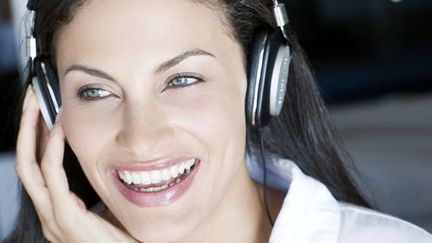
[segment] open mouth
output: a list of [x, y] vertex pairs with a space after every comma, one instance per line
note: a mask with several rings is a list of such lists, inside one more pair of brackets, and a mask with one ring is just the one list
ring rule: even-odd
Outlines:
[[188, 177], [192, 172], [195, 168], [199, 160], [197, 159], [190, 159], [164, 169], [144, 171], [129, 171], [125, 170], [121, 171], [117, 171], [117, 177], [125, 186], [131, 190], [144, 193], [157, 192], [163, 191], [173, 187], [180, 183]]

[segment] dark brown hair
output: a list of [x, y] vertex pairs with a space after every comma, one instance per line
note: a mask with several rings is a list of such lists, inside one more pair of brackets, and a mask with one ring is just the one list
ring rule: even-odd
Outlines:
[[[329, 120], [327, 111], [319, 94], [307, 61], [300, 46], [291, 30], [287, 27], [292, 54], [292, 59], [286, 99], [281, 116], [272, 120], [268, 126], [263, 129], [266, 150], [294, 161], [302, 169], [304, 173], [324, 183], [338, 200], [369, 207], [369, 205], [359, 192], [346, 169], [349, 164], [345, 151], [338, 141]], [[255, 32], [260, 28], [274, 29], [275, 25], [271, 7], [273, 3], [269, 0], [220, 0], [218, 1], [197, 1], [204, 4], [212, 2], [212, 6], [220, 8], [233, 38], [241, 44], [246, 59]], [[37, 2], [37, 22], [35, 30], [39, 41], [39, 52], [50, 55], [54, 58], [55, 35], [60, 28], [71, 21], [75, 13], [86, 2], [83, 0], [46, 0]], [[5, 242], [46, 242], [41, 231], [41, 227], [33, 206], [26, 192], [22, 190], [21, 208], [15, 230]], [[67, 149], [64, 163], [71, 189], [89, 206], [100, 200], [89, 184], [72, 152]], [[258, 138], [256, 132], [251, 128], [247, 128], [248, 148], [258, 147]]]

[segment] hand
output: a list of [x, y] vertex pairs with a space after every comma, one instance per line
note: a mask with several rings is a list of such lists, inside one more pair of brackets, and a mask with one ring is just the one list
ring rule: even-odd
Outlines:
[[64, 138], [65, 140], [63, 129], [60, 122], [56, 122], [49, 136], [42, 139], [47, 141], [46, 145], [42, 152], [41, 163], [38, 164], [37, 147], [42, 147], [38, 144], [38, 121], [40, 118], [39, 108], [36, 97], [31, 87], [29, 87], [26, 95], [17, 143], [17, 148], [16, 171], [32, 201], [39, 217], [44, 235], [51, 242], [78, 242], [82, 243], [89, 242], [137, 242], [130, 235], [109, 223], [99, 216], [87, 210], [83, 201], [70, 191], [64, 168], [63, 168]]

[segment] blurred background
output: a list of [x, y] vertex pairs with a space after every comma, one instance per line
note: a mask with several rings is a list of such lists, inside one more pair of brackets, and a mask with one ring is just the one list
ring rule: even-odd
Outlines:
[[432, 1], [428, 0], [301, 0], [287, 0], [291, 22], [295, 29], [315, 71], [317, 82], [328, 105], [336, 127], [345, 143], [361, 176], [357, 176], [360, 185], [373, 204], [382, 211], [400, 217], [416, 224], [432, 233]]
[[[286, 0], [292, 26], [296, 31], [314, 69], [318, 85], [329, 108], [336, 127], [345, 143], [361, 176], [356, 177], [362, 189], [377, 208], [384, 212], [400, 217], [416, 224], [432, 233], [432, 31], [432, 0]], [[0, 239], [10, 230], [19, 204], [17, 197], [17, 181], [14, 171], [14, 148], [16, 128], [14, 99], [19, 76], [19, 65], [21, 58], [17, 51], [21, 45], [24, 0], [0, 0], [0, 196]]]

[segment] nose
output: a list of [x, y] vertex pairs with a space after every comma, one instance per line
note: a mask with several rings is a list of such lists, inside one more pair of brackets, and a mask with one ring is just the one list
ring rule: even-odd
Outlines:
[[124, 107], [121, 122], [122, 123], [121, 128], [116, 135], [116, 139], [117, 143], [139, 157], [141, 157], [140, 154], [147, 155], [155, 155], [159, 152], [167, 149], [168, 143], [174, 138], [175, 134], [174, 130], [163, 111], [158, 105], [147, 103], [149, 104], [129, 104]]

